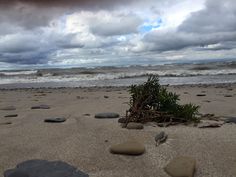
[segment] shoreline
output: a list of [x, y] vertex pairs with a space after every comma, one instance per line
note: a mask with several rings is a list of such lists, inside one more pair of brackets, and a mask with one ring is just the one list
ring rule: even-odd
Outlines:
[[[11, 91], [18, 90], [35, 90], [46, 89], [50, 90], [65, 89], [107, 89], [105, 88], [114, 89], [127, 89], [131, 86], [99, 86], [83, 87], [29, 87], [23, 88], [25, 87], [13, 88], [1, 88], [1, 84], [0, 87], [0, 91], [9, 90], [13, 90]], [[203, 84], [199, 83], [201, 84], [183, 84], [175, 85], [165, 84], [161, 86], [168, 87], [228, 87], [232, 86], [235, 87], [236, 85], [236, 83], [213, 83], [208, 84], [202, 83]]]

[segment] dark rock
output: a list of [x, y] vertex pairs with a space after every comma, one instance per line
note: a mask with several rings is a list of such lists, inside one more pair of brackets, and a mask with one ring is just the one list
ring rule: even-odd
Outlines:
[[168, 137], [168, 135], [163, 131], [162, 131], [156, 135], [155, 138], [156, 146], [161, 143], [165, 142]]
[[28, 174], [23, 171], [19, 170], [14, 170], [16, 171], [12, 170], [10, 170], [4, 173], [4, 177], [30, 177]]
[[143, 124], [139, 123], [131, 122], [129, 123], [128, 123], [126, 128], [129, 129], [143, 129], [143, 127], [144, 129]]
[[108, 98], [110, 97], [105, 95], [104, 98]]
[[225, 97], [233, 97], [233, 95], [227, 95], [229, 94], [225, 95], [223, 96]]
[[61, 123], [66, 121], [66, 119], [64, 118], [59, 117], [57, 118], [49, 118], [44, 120], [44, 122], [53, 123]]
[[190, 157], [185, 157], [181, 156], [173, 159], [164, 169], [166, 172], [168, 174], [173, 177], [193, 177], [194, 175], [196, 163], [196, 160]]
[[127, 121], [127, 119], [125, 118], [119, 118], [118, 121], [118, 123], [126, 123]]
[[46, 105], [38, 105], [40, 106], [34, 106], [30, 108], [32, 109], [50, 109], [50, 106]]
[[9, 125], [13, 123], [11, 122], [7, 121], [9, 122], [4, 122], [0, 123], [0, 125]]
[[140, 155], [144, 153], [145, 152], [145, 148], [144, 145], [136, 141], [132, 140], [131, 141], [127, 141], [123, 143], [115, 145], [112, 145], [110, 148], [110, 152], [116, 154], [133, 155]]
[[236, 125], [236, 117], [224, 117], [226, 118], [225, 123], [235, 123]]
[[101, 113], [95, 114], [95, 118], [103, 119], [104, 118], [118, 118], [119, 116], [119, 114], [110, 112], [106, 112], [108, 113]]
[[10, 111], [15, 110], [16, 110], [16, 107], [12, 106], [8, 106], [0, 108], [0, 110]]
[[[21, 163], [17, 165], [15, 169], [8, 170], [4, 172], [4, 177], [89, 177], [89, 175], [84, 173], [76, 168], [64, 162], [60, 161], [55, 161], [37, 160], [29, 160], [31, 161], [26, 161]], [[14, 173], [18, 175], [20, 175], [24, 174], [26, 176], [13, 176]], [[20, 173], [16, 171], [21, 171]]]
[[195, 96], [201, 97], [206, 96], [206, 94], [198, 94]]
[[92, 114], [85, 113], [87, 114], [82, 114], [85, 116], [90, 116]]
[[7, 118], [12, 117], [17, 117], [19, 115], [17, 114], [10, 114], [3, 117]]

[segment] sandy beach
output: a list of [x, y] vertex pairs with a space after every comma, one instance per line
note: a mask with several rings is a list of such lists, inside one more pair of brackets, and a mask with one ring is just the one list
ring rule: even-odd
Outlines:
[[[236, 176], [236, 124], [224, 124], [218, 128], [208, 128], [202, 129], [189, 125], [179, 125], [167, 127], [160, 127], [149, 124], [145, 125], [143, 130], [128, 130], [121, 127], [116, 119], [95, 119], [94, 114], [101, 112], [115, 112], [124, 117], [128, 104], [130, 95], [125, 87], [116, 87], [112, 88], [91, 88], [31, 89], [0, 90], [0, 107], [11, 106], [15, 106], [17, 110], [0, 110], [0, 174], [3, 175], [4, 171], [10, 168], [14, 168], [17, 164], [24, 161], [33, 159], [60, 160], [68, 163], [74, 166], [93, 177], [167, 177], [169, 176], [163, 169], [172, 158], [179, 155], [185, 155], [190, 156], [196, 159], [196, 170], [195, 177], [231, 177]], [[236, 84], [219, 85], [200, 85], [168, 86], [169, 90], [180, 94], [181, 103], [187, 103], [191, 102], [201, 106], [200, 113], [207, 114], [207, 113], [214, 114], [222, 119], [226, 116], [236, 116]], [[146, 151], [143, 155], [135, 156], [114, 155], [109, 152], [110, 146], [124, 141], [129, 139], [135, 139], [144, 144]], [[154, 139], [155, 134], [163, 130], [168, 134], [168, 140], [156, 148]], [[52, 117], [65, 117], [68, 121], [58, 124], [45, 123], [43, 119]], [[41, 104], [50, 105], [50, 109], [45, 109], [33, 110], [30, 108]], [[18, 117], [4, 117], [11, 114], [18, 114]], [[204, 94], [207, 96], [195, 96], [198, 94]], [[6, 122], [13, 123], [5, 125]]]

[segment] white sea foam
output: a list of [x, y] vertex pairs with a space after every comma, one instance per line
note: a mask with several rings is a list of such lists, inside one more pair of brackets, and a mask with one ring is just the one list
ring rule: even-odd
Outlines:
[[24, 71], [4, 71], [0, 72], [0, 75], [10, 76], [19, 75], [30, 75], [38, 73], [37, 72], [37, 70], [28, 70]]

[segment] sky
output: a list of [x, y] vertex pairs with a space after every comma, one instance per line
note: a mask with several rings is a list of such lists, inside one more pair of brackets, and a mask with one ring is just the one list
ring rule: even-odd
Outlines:
[[186, 61], [220, 59], [230, 59], [235, 60], [236, 56], [236, 0], [230, 0], [144, 0], [50, 0], [0, 0], [0, 69], [12, 69], [40, 67], [69, 67], [125, 65], [146, 64], [156, 64], [167, 61], [171, 62]]

